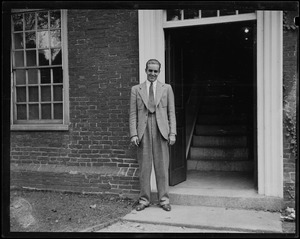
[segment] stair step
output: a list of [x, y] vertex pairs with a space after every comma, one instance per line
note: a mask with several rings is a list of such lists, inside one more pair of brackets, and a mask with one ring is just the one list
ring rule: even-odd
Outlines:
[[241, 124], [245, 124], [247, 123], [247, 119], [245, 114], [237, 115], [232, 115], [228, 114], [222, 115], [213, 115], [199, 114], [197, 120], [197, 124], [208, 125], [217, 125], [221, 123], [221, 124], [226, 125], [234, 125]]
[[196, 128], [196, 135], [211, 135], [209, 136], [216, 135], [246, 135], [247, 133], [247, 127], [244, 125], [198, 125], [197, 123]]
[[217, 172], [215, 171], [222, 172], [252, 172], [253, 168], [253, 162], [249, 160], [241, 161], [234, 161], [230, 160], [226, 161], [208, 160], [200, 160], [202, 161], [197, 160], [193, 160], [189, 159], [188, 161], [187, 159], [187, 169], [190, 170], [204, 171], [208, 171], [213, 172], [211, 171]]
[[247, 145], [247, 137], [245, 136], [200, 136], [194, 135], [193, 137], [192, 146], [197, 147], [233, 147], [231, 146], [240, 147], [246, 147]]
[[247, 160], [248, 156], [248, 149], [245, 147], [236, 148], [236, 147], [225, 148], [209, 147], [191, 147], [190, 150], [190, 159], [195, 160]]
[[[268, 210], [278, 210], [282, 209], [283, 203], [283, 199], [279, 197], [269, 197], [258, 194], [255, 188], [253, 178], [253, 173], [239, 172], [206, 172], [194, 170], [187, 170], [187, 180], [174, 186], [169, 186], [169, 192], [171, 204], [179, 205], [202, 206], [222, 207], [226, 208], [243, 209]], [[152, 198], [157, 200], [157, 195]]]

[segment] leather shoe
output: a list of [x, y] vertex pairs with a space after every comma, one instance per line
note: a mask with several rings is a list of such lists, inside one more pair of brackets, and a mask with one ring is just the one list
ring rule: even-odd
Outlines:
[[144, 208], [149, 207], [143, 204], [139, 203], [136, 207], [136, 211], [140, 211], [146, 209]]
[[169, 204], [165, 204], [163, 205], [159, 205], [161, 206], [163, 210], [167, 211], [171, 211], [171, 205]]

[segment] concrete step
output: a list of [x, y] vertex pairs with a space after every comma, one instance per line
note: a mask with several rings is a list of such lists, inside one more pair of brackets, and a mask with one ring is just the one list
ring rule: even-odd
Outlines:
[[225, 160], [227, 161], [221, 160], [193, 160], [189, 159], [188, 161], [187, 159], [187, 169], [190, 170], [195, 170], [207, 172], [213, 172], [211, 171], [217, 172], [215, 171], [222, 172], [252, 172], [254, 166], [253, 161], [247, 160], [234, 161], [230, 160]]
[[194, 135], [192, 141], [192, 146], [197, 147], [233, 147], [231, 146], [240, 147], [246, 147], [247, 145], [247, 137], [245, 136], [200, 136]]
[[231, 233], [229, 232], [238, 233], [282, 233], [282, 227], [280, 217], [280, 213], [240, 209], [232, 209], [201, 206], [193, 206], [173, 205], [171, 212], [166, 212], [156, 205], [149, 207], [142, 211], [138, 211], [134, 210], [122, 218], [122, 220], [131, 222], [146, 223], [182, 227], [204, 229], [218, 233]]
[[228, 160], [226, 161], [233, 160], [247, 160], [248, 158], [248, 148], [244, 147], [239, 147], [241, 148], [235, 147], [228, 147], [224, 148], [212, 147], [191, 147], [190, 150], [190, 159], [195, 160]]
[[211, 135], [209, 136], [218, 135], [246, 135], [247, 133], [247, 127], [244, 125], [201, 125], [197, 124], [196, 127], [196, 135]]
[[[273, 211], [282, 209], [284, 205], [282, 198], [276, 197], [270, 197], [258, 194], [254, 186], [253, 173], [239, 172], [204, 172], [193, 170], [187, 170], [187, 180], [181, 183], [171, 187], [169, 187], [169, 195], [171, 204], [179, 205], [194, 206], [223, 207], [223, 208], [259, 210], [268, 210]], [[153, 192], [152, 197], [153, 201], [157, 200], [157, 193]]]
[[238, 125], [242, 124], [246, 125], [247, 123], [247, 118], [245, 114], [235, 115], [228, 114], [220, 115], [213, 115], [201, 114], [201, 112], [198, 116], [197, 120], [197, 124], [202, 125], [221, 125], [219, 124], [226, 125]]

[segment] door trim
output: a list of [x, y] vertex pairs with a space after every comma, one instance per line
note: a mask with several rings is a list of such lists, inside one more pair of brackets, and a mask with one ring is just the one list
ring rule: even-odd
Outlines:
[[[282, 76], [283, 68], [282, 62], [283, 56], [283, 49], [282, 44], [283, 38], [282, 11], [256, 11], [257, 25], [257, 128], [257, 134], [258, 150], [257, 154], [258, 178], [258, 193], [267, 196], [274, 196], [283, 198], [283, 119], [282, 115], [283, 107], [282, 100], [283, 94], [282, 90], [283, 82]], [[145, 75], [144, 71], [146, 61], [151, 58], [157, 58], [163, 65], [159, 79], [161, 82], [165, 82], [165, 50], [164, 27], [164, 10], [138, 10], [139, 34], [139, 55], [140, 83], [145, 82]], [[155, 175], [151, 175], [151, 182], [152, 189], [156, 190]]]

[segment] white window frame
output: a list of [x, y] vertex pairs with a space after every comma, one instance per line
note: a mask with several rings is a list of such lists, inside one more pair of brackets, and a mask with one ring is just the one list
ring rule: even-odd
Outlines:
[[[61, 38], [62, 58], [63, 80], [63, 118], [62, 123], [31, 123], [28, 121], [25, 123], [17, 123], [14, 121], [15, 117], [14, 108], [15, 110], [15, 95], [13, 82], [13, 68], [11, 63], [11, 131], [43, 131], [47, 130], [60, 131], [69, 129], [69, 83], [68, 60], [68, 50], [67, 27], [67, 10], [61, 10]], [[45, 9], [12, 9], [12, 13], [25, 12], [32, 12], [39, 11]], [[12, 58], [12, 50], [11, 52], [11, 60]]]

